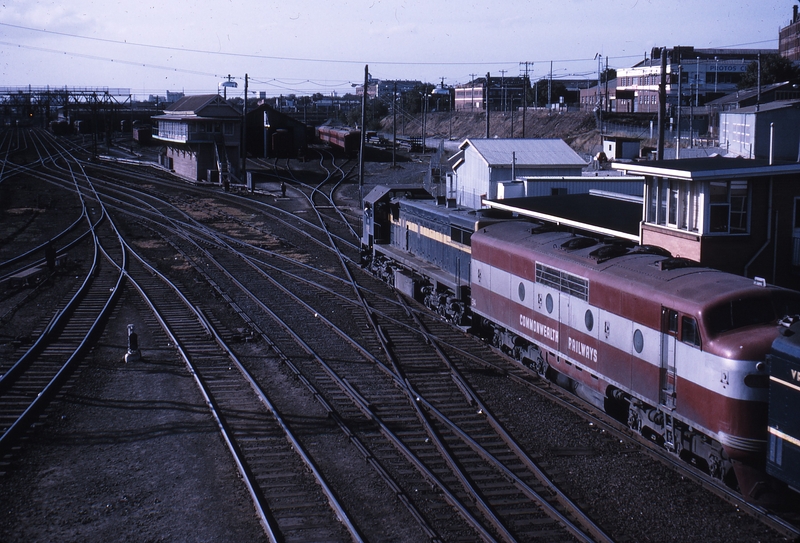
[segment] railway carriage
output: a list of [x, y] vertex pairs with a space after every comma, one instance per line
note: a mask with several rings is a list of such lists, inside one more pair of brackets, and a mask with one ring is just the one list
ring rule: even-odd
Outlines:
[[358, 152], [360, 148], [361, 134], [361, 130], [345, 127], [319, 126], [316, 131], [319, 140], [339, 149], [348, 154], [354, 154]]
[[450, 209], [409, 190], [382, 188], [375, 189], [366, 199], [363, 245], [371, 267], [406, 294], [422, 301], [454, 322], [471, 323], [473, 331], [522, 363], [620, 419], [636, 431], [730, 485], [737, 483], [745, 498], [757, 499], [770, 488], [765, 472], [769, 373], [764, 360], [778, 334], [777, 322], [782, 316], [800, 313], [800, 293], [756, 283], [750, 279], [706, 268], [686, 259], [674, 258], [661, 248], [604, 242], [528, 222], [474, 211]]

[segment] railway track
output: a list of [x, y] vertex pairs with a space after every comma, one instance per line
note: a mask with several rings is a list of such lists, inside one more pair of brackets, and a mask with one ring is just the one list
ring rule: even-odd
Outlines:
[[151, 308], [195, 378], [215, 419], [245, 483], [252, 496], [262, 523], [272, 541], [288, 541], [360, 540], [360, 536], [311, 460], [287, 426], [264, 390], [255, 381], [205, 316], [191, 305], [176, 287], [150, 267], [138, 262], [128, 274], [135, 287]]
[[[84, 213], [80, 216], [86, 219], [93, 249], [92, 261], [81, 284], [66, 304], [58, 309], [32, 345], [11, 364], [6, 366], [0, 379], [0, 450], [9, 451], [29, 428], [56, 394], [102, 330], [114, 304], [120, 295], [124, 277], [125, 258], [118, 233], [103, 211], [95, 219]], [[85, 208], [97, 198], [93, 187], [87, 176], [70, 171], [70, 175]]]
[[[112, 183], [95, 180], [97, 196], [118, 223], [129, 252], [140, 253], [150, 266], [131, 260], [124, 275], [149, 304], [194, 376], [258, 508], [264, 525], [275, 540], [380, 540], [379, 495], [392, 494], [397, 503], [385, 513], [404, 517], [415, 540], [611, 540], [581, 509], [598, 509], [564, 494], [570, 480], [564, 457], [556, 468], [508, 428], [508, 417], [485, 400], [481, 377], [512, 379], [520, 386], [530, 386], [530, 374], [474, 340], [399, 299], [383, 284], [359, 271], [354, 215], [336, 208], [336, 184], [348, 175], [343, 170], [307, 184], [284, 168], [292, 198], [272, 204], [214, 190], [211, 195], [182, 185], [183, 197], [174, 196], [173, 188], [125, 173], [124, 167]], [[343, 488], [350, 483], [365, 496], [380, 486], [369, 511]], [[320, 506], [313, 527], [295, 522], [301, 512]], [[68, 158], [49, 159], [51, 183], [68, 162]], [[92, 179], [106, 175], [108, 166], [86, 165]], [[222, 224], [235, 225], [235, 231], [221, 232]], [[584, 453], [577, 447], [573, 456], [578, 462]], [[117, 267], [104, 257], [106, 271]], [[286, 465], [291, 475], [274, 467]]]
[[[464, 401], [463, 390], [453, 383], [451, 374], [439, 364], [423, 364], [425, 344], [410, 343], [403, 348], [392, 345], [392, 339], [388, 337], [382, 346], [393, 362], [394, 370], [390, 370], [390, 386], [374, 391], [376, 379], [373, 366], [363, 374], [355, 373], [347, 361], [344, 368], [327, 361], [325, 368], [345, 393], [355, 388], [350, 394], [350, 401], [357, 401], [362, 398], [366, 405], [374, 405], [380, 397], [381, 409], [388, 412], [381, 416], [371, 409], [369, 415], [391, 433], [396, 445], [406, 453], [412, 463], [427, 474], [439, 473], [450, 470], [452, 479], [446, 482], [436, 479], [437, 485], [450, 496], [451, 503], [488, 537], [499, 537], [503, 539], [552, 537], [564, 523], [577, 537], [587, 537], [520, 477], [489, 452], [492, 447], [496, 450], [513, 448], [522, 453], [507, 435], [496, 443], [489, 443], [485, 436], [496, 431], [485, 425], [487, 412], [474, 408], [476, 397], [473, 393]], [[417, 431], [412, 433], [407, 407], [423, 401], [421, 393], [413, 389], [405, 376], [405, 372], [426, 376], [426, 391], [434, 400], [424, 402], [437, 416], [440, 428], [417, 411]], [[266, 287], [261, 285], [256, 288], [264, 298], [272, 300], [275, 307], [295, 308], [291, 300], [275, 303], [276, 298], [287, 294], [289, 290], [265, 292]], [[344, 354], [346, 346], [336, 347], [337, 337], [329, 337], [324, 340], [326, 351], [334, 353], [336, 361], [349, 360]], [[458, 448], [439, 437], [446, 431], [467, 443], [469, 452], [461, 450], [461, 459], [454, 452]], [[477, 417], [462, 426], [473, 426], [474, 435], [482, 435], [485, 447], [452, 421], [463, 421], [468, 413]], [[533, 511], [544, 505], [547, 513], [557, 522], [548, 524], [532, 521]], [[301, 324], [294, 315], [280, 316], [280, 322], [287, 331], [300, 328]], [[485, 496], [489, 491], [477, 489], [476, 479], [492, 484], [493, 504], [487, 504]], [[586, 516], [562, 494], [562, 506], [569, 506], [585, 524], [592, 525]], [[408, 437], [400, 439], [388, 421], [402, 420]], [[465, 505], [467, 500], [454, 497], [465, 490], [473, 503], [481, 504], [476, 509]], [[339, 337], [358, 347], [358, 341], [348, 337], [342, 329], [335, 327]], [[498, 481], [510, 477], [512, 481], [507, 490], [500, 490]], [[473, 465], [480, 460], [485, 462], [471, 474], [462, 466]], [[252, 275], [240, 281], [251, 286], [257, 284], [258, 278]], [[453, 419], [446, 416], [437, 405], [451, 407]], [[594, 525], [594, 536], [602, 540], [606, 536]], [[402, 341], [408, 334], [403, 328], [394, 339]], [[321, 310], [306, 304], [307, 309], [319, 317]], [[526, 509], [519, 506], [523, 502], [539, 503]], [[437, 461], [421, 462], [423, 457], [438, 457]], [[454, 398], [460, 398], [460, 406], [452, 408]], [[519, 464], [531, 467], [532, 463], [527, 458]], [[540, 479], [553, 488], [539, 469]], [[220, 259], [214, 258], [215, 265], [222, 270]], [[307, 370], [312, 376], [319, 371], [312, 367]], [[435, 359], [443, 355], [434, 351], [430, 355]], [[486, 464], [492, 465], [499, 473], [488, 470]], [[500, 504], [514, 504], [504, 511]], [[438, 374], [442, 374], [442, 379], [431, 379]], [[477, 520], [476, 515], [483, 516], [484, 522]], [[395, 406], [393, 413], [387, 406]], [[332, 321], [325, 319], [332, 328]], [[428, 449], [414, 452], [421, 447]]]

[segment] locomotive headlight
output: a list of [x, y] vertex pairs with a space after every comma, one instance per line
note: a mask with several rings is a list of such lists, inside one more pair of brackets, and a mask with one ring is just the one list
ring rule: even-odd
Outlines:
[[761, 361], [756, 364], [756, 370], [760, 372], [764, 371], [766, 369], [766, 365], [765, 362]]

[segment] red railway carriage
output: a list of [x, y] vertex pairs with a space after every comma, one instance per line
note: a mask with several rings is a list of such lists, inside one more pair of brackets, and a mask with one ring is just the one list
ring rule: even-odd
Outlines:
[[777, 332], [776, 320], [787, 314], [800, 312], [800, 294], [782, 289], [756, 285], [752, 280], [702, 267], [682, 259], [676, 259], [655, 248], [607, 245], [567, 233], [542, 231], [530, 223], [513, 221], [487, 226], [471, 236], [471, 306], [474, 317], [480, 317], [494, 344], [602, 408], [622, 415], [633, 428], [721, 479], [736, 477], [743, 495], [757, 498], [764, 475], [768, 375], [764, 361]]
[[317, 129], [317, 136], [319, 140], [327, 143], [349, 154], [353, 154], [359, 151], [360, 146], [361, 134], [360, 130], [344, 127], [320, 126]]

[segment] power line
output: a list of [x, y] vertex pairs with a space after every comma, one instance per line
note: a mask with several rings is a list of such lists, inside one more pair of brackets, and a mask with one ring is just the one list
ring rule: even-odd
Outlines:
[[[264, 60], [349, 64], [365, 64], [364, 59], [354, 60], [328, 59], [320, 58], [275, 56], [206, 50], [158, 45], [121, 40], [115, 40], [34, 28], [0, 22], [0, 26], [47, 34], [111, 44], [139, 47], [170, 51], [242, 58], [250, 58]], [[509, 64], [518, 65], [518, 61], [482, 61], [478, 62], [468, 61], [447, 62], [443, 61], [430, 62], [410, 61], [371, 61], [370, 64], [383, 65], [416, 66], [459, 66], [482, 65], [505, 65]], [[561, 63], [594, 61], [589, 58], [579, 58], [575, 59], [554, 59], [551, 61]], [[639, 58], [640, 55], [615, 56], [619, 59], [630, 58]], [[542, 59], [534, 62], [546, 62]]]

